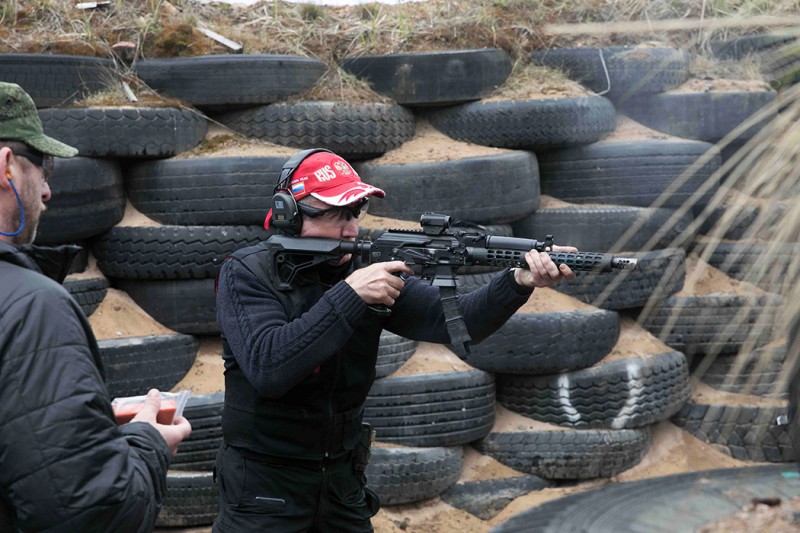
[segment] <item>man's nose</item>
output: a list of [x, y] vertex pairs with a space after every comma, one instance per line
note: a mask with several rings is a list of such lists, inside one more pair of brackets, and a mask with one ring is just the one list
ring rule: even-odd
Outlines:
[[357, 237], [358, 235], [359, 222], [357, 218], [352, 218], [343, 226], [342, 233], [342, 238], [350, 238]]
[[52, 193], [48, 183], [44, 181], [41, 193], [41, 198], [43, 202], [47, 202], [51, 199], [52, 195]]

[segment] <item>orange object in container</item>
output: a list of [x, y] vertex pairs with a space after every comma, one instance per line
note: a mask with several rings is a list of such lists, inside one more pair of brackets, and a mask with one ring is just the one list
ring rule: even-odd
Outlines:
[[[161, 396], [160, 409], [156, 417], [156, 422], [162, 424], [171, 425], [176, 416], [182, 416], [183, 410], [191, 394], [189, 390], [183, 390], [178, 392], [161, 392]], [[129, 397], [122, 397], [113, 399], [111, 403], [117, 425], [125, 424], [131, 421], [141, 410], [145, 404], [146, 395]]]

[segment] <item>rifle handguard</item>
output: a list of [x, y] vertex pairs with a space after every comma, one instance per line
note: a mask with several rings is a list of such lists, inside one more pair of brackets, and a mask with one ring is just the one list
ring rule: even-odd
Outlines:
[[[573, 271], [586, 271], [609, 272], [615, 269], [627, 269], [632, 270], [636, 268], [637, 264], [637, 258], [618, 257], [608, 253], [582, 252], [556, 252], [548, 251], [547, 253], [556, 264], [565, 264], [570, 267]], [[527, 263], [520, 265], [527, 269]]]
[[513, 267], [528, 268], [524, 255], [530, 250], [535, 249], [541, 252], [546, 251], [553, 261], [558, 265], [565, 264], [575, 271], [584, 271], [607, 272], [617, 269], [632, 270], [636, 268], [638, 260], [634, 258], [616, 256], [610, 253], [549, 251], [544, 248], [552, 241], [540, 241], [519, 238], [496, 236], [486, 236], [485, 247], [467, 247], [468, 257], [477, 264], [504, 267]]

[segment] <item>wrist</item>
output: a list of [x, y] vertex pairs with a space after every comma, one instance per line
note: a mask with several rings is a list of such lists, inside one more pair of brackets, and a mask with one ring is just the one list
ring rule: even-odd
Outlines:
[[532, 292], [533, 288], [529, 285], [525, 285], [522, 281], [522, 277], [524, 274], [520, 268], [514, 268], [509, 270], [510, 285], [513, 291], [518, 294], [523, 295], [528, 295]]

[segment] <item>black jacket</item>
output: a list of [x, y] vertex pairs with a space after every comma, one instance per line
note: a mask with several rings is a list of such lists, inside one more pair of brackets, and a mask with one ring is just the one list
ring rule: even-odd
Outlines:
[[[449, 341], [438, 288], [416, 277], [409, 277], [389, 316], [380, 318], [367, 311], [367, 305], [344, 280], [350, 269], [332, 271], [325, 264], [298, 280], [288, 292], [276, 288], [272, 254], [267, 243], [238, 251], [223, 264], [218, 281], [217, 318], [224, 340], [226, 387], [223, 435], [228, 444], [264, 455], [312, 460], [343, 455], [355, 446], [356, 431], [361, 422], [363, 405], [375, 376], [375, 365], [380, 334], [383, 329], [413, 340], [441, 343]], [[459, 298], [459, 310], [474, 341], [478, 342], [494, 332], [530, 297], [531, 289], [517, 286], [507, 270], [486, 285]]]
[[[99, 351], [88, 321], [77, 304], [60, 284], [71, 256], [66, 247], [40, 251], [31, 259], [32, 247], [26, 254], [19, 248], [0, 240], [0, 530], [71, 532], [112, 531], [152, 531], [165, 491], [169, 452], [165, 441], [153, 427], [144, 423], [133, 423], [117, 428], [103, 378]], [[40, 265], [56, 279], [46, 278]]]

